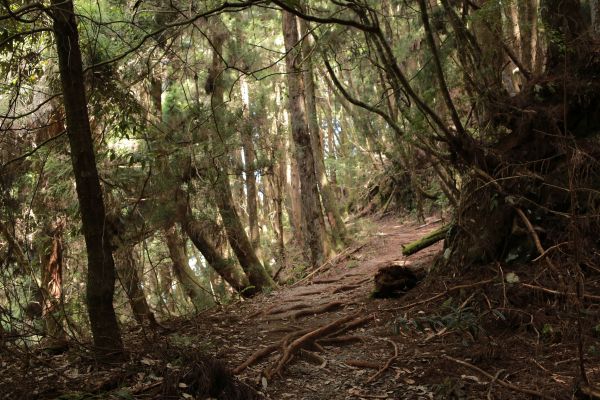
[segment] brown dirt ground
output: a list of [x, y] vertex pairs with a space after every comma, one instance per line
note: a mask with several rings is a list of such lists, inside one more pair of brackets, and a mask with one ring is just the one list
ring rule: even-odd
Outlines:
[[[268, 379], [263, 375], [281, 356], [280, 348], [238, 374], [240, 380], [258, 389], [269, 399], [319, 400], [324, 399], [538, 399], [526, 390], [537, 392], [548, 398], [571, 399], [578, 379], [577, 337], [573, 313], [558, 296], [507, 284], [508, 267], [492, 266], [460, 275], [460, 281], [453, 278], [457, 271], [450, 269], [432, 275], [400, 299], [372, 299], [373, 279], [379, 268], [393, 264], [429, 268], [441, 248], [439, 244], [409, 257], [401, 256], [402, 245], [440, 227], [439, 219], [430, 218], [425, 226], [388, 217], [374, 222], [367, 236], [305, 282], [281, 288], [253, 299], [204, 312], [194, 318], [169, 322], [170, 332], [160, 337], [144, 337], [138, 331], [125, 334], [132, 362], [112, 370], [91, 368], [92, 364], [73, 354], [33, 360], [38, 367], [25, 371], [24, 377], [44, 375], [33, 385], [37, 393], [25, 398], [52, 398], [52, 394], [92, 385], [97, 390], [113, 390], [117, 387], [129, 387], [133, 398], [167, 398], [150, 390], [153, 378], [158, 382], [162, 379], [154, 366], [171, 351], [201, 352], [216, 357], [233, 370], [260, 349], [280, 342], [285, 335], [305, 329], [312, 331], [344, 317], [372, 317], [363, 324], [342, 334], [353, 336], [355, 341], [311, 346], [295, 354], [279, 373]], [[600, 382], [600, 342], [593, 328], [599, 325], [599, 300], [584, 305], [582, 329], [587, 374], [590, 382]], [[536, 283], [541, 273], [530, 266], [510, 269], [523, 281]], [[586, 287], [586, 293], [599, 294], [597, 278]], [[326, 305], [327, 311], [314, 314], [307, 311]], [[8, 369], [12, 365], [9, 359], [1, 364]], [[6, 382], [6, 376], [0, 373], [0, 385]], [[466, 285], [463, 289], [454, 291], [455, 285]], [[148, 367], [141, 377], [140, 367]]]

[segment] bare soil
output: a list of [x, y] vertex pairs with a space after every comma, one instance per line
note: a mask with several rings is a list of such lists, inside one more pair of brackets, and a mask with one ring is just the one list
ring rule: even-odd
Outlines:
[[[402, 246], [440, 227], [439, 219], [429, 218], [425, 225], [390, 218], [376, 221], [367, 236], [305, 280], [254, 298], [204, 312], [191, 319], [168, 321], [169, 330], [160, 335], [145, 335], [138, 330], [125, 333], [127, 344], [131, 351], [129, 362], [114, 367], [98, 366], [82, 355], [36, 356], [26, 368], [19, 357], [2, 361], [2, 367], [24, 371], [21, 380], [5, 369], [0, 375], [0, 391], [12, 384], [12, 398], [51, 398], [76, 389], [104, 395], [84, 398], [188, 398], [183, 369], [174, 365], [186, 353], [213, 356], [234, 372], [240, 384], [258, 389], [267, 399], [526, 399], [539, 398], [560, 399], [583, 398], [574, 394], [582, 384], [577, 348], [581, 338], [587, 377], [591, 385], [600, 380], [600, 343], [598, 339], [598, 279], [585, 288], [591, 300], [583, 305], [584, 315], [578, 317], [560, 294], [545, 292], [535, 282], [540, 273], [532, 266], [506, 267], [494, 265], [464, 274], [450, 269], [433, 273], [400, 299], [372, 299], [373, 279], [379, 268], [394, 265], [429, 269], [442, 246], [438, 244], [409, 257], [402, 256]], [[179, 395], [168, 394], [163, 385], [168, 376], [181, 391]], [[129, 397], [120, 397], [115, 394], [125, 390]], [[532, 288], [520, 284], [531, 281]]]

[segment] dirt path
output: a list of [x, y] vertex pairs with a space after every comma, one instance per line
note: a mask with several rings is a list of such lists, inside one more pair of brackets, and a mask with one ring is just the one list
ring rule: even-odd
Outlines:
[[[192, 327], [202, 331], [207, 330], [206, 335], [213, 342], [209, 344], [231, 368], [238, 367], [259, 351], [263, 351], [264, 358], [244, 369], [238, 368], [238, 377], [261, 388], [269, 399], [357, 399], [361, 398], [394, 399], [431, 399], [427, 388], [415, 384], [406, 365], [402, 369], [393, 363], [405, 349], [400, 336], [394, 335], [392, 320], [379, 310], [394, 304], [392, 300], [375, 300], [369, 297], [374, 288], [373, 279], [379, 268], [392, 264], [409, 266], [428, 262], [440, 247], [435, 246], [410, 257], [402, 256], [402, 245], [414, 240], [439, 227], [439, 222], [431, 217], [425, 226], [393, 220], [377, 221], [376, 227], [367, 238], [345, 252], [335, 261], [296, 286], [282, 288], [258, 299], [201, 318], [201, 326]], [[286, 346], [294, 354], [290, 360], [285, 360]], [[326, 339], [313, 341], [310, 337], [323, 338], [330, 334]], [[298, 348], [292, 344], [299, 340]], [[329, 324], [339, 324], [328, 328]]]

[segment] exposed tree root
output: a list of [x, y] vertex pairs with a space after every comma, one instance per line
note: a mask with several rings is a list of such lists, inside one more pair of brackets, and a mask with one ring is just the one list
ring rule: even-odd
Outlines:
[[300, 349], [300, 356], [312, 361], [313, 362], [318, 365], [319, 365], [319, 369], [320, 368], [324, 367], [327, 362], [324, 358], [321, 357], [317, 354], [313, 352], [309, 351], [305, 349]]
[[345, 285], [337, 287], [336, 289], [332, 291], [333, 294], [349, 291], [359, 288], [363, 285], [360, 284], [347, 284], [349, 285]]
[[356, 328], [368, 322], [374, 318], [373, 314], [363, 317], [357, 318], [353, 321], [352, 321], [337, 331], [327, 336], [327, 338], [332, 338], [340, 335], [348, 331]]
[[364, 342], [364, 338], [360, 336], [352, 335], [347, 336], [327, 337], [320, 339], [318, 339], [315, 343], [322, 345], [345, 344], [356, 342]]
[[307, 309], [301, 310], [295, 313], [292, 317], [295, 320], [301, 317], [308, 315], [314, 315], [323, 313], [331, 311], [338, 309], [347, 304], [343, 302], [338, 301], [334, 301], [320, 306]]
[[367, 383], [371, 383], [372, 382], [384, 373], [399, 356], [399, 354], [398, 345], [393, 341], [389, 339], [385, 339], [393, 345], [394, 351], [394, 356], [388, 359], [384, 366], [376, 373], [370, 377], [367, 381]]
[[344, 361], [344, 364], [354, 367], [363, 368], [368, 368], [378, 370], [382, 366], [378, 363], [361, 360], [351, 360], [353, 359]]
[[296, 296], [300, 297], [314, 295], [318, 294], [322, 294], [323, 292], [323, 290], [322, 289], [318, 289], [320, 290], [308, 291], [300, 293], [297, 293]]
[[[288, 345], [285, 346], [279, 359], [262, 373], [269, 380], [274, 376], [280, 374], [283, 368], [291, 359], [291, 358], [299, 349], [312, 343], [317, 339], [325, 336], [333, 332], [342, 325], [357, 317], [355, 315], [350, 315], [341, 318], [319, 328], [311, 331], [294, 340]], [[283, 342], [285, 345], [286, 341]]]
[[303, 309], [310, 307], [310, 304], [304, 303], [297, 303], [299, 304], [294, 304], [290, 306], [286, 306], [277, 308], [273, 308], [269, 310], [264, 314], [268, 315], [271, 315], [285, 313], [285, 312]]
[[324, 284], [335, 283], [339, 281], [341, 279], [339, 278], [328, 278], [330, 279], [325, 278], [323, 279], [316, 280], [312, 282], [313, 285], [320, 284]]
[[267, 356], [279, 349], [284, 347], [284, 346], [290, 339], [295, 337], [300, 336], [310, 331], [310, 329], [305, 329], [303, 330], [295, 331], [285, 336], [280, 342], [269, 345], [256, 351], [245, 361], [234, 369], [233, 373], [237, 375], [243, 371], [248, 367], [258, 362]]

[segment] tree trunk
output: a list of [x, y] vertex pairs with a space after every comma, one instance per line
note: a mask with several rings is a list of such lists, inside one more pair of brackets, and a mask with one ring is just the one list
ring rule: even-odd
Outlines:
[[78, 34], [72, 0], [51, 0], [51, 8], [54, 19], [53, 29], [56, 41], [70, 149], [87, 252], [88, 264], [86, 295], [88, 309], [95, 350], [98, 356], [105, 358], [123, 354], [123, 346], [113, 304], [115, 273], [114, 262], [109, 241], [109, 233], [105, 228], [106, 213], [97, 168], [87, 108], [81, 53], [78, 40]]
[[256, 293], [256, 289], [249, 288], [249, 283], [248, 279], [244, 273], [235, 263], [228, 260], [223, 257], [206, 237], [202, 228], [197, 221], [191, 220], [188, 214], [182, 222], [182, 227], [195, 246], [201, 253], [211, 267], [235, 290], [244, 296], [248, 297]]
[[[216, 159], [214, 190], [214, 197], [225, 228], [230, 245], [239, 261], [251, 284], [259, 290], [273, 287], [274, 283], [258, 258], [254, 249], [243, 227], [232, 196], [228, 173], [228, 163], [222, 156]], [[225, 88], [221, 69], [223, 68], [221, 57], [223, 42], [226, 36], [222, 23], [217, 22], [212, 37], [213, 53], [207, 86], [207, 92], [212, 94], [212, 106], [213, 110], [212, 117], [214, 125], [211, 131], [211, 138], [213, 146], [221, 143], [221, 137], [216, 133], [220, 130], [229, 128], [221, 115], [225, 110], [225, 104], [223, 100]]]
[[244, 156], [246, 188], [246, 198], [250, 236], [250, 240], [254, 249], [258, 254], [260, 246], [260, 240], [258, 222], [257, 191], [256, 178], [255, 153], [253, 139], [253, 128], [254, 128], [250, 114], [250, 110], [249, 87], [246, 78], [242, 75], [240, 78], [241, 94], [243, 107], [243, 112], [244, 122], [242, 123], [241, 136]]
[[346, 240], [346, 230], [340, 212], [333, 188], [329, 181], [326, 172], [322, 137], [319, 126], [316, 103], [316, 92], [312, 61], [312, 49], [309, 42], [310, 37], [308, 23], [302, 19], [300, 22], [304, 39], [302, 45], [302, 55], [306, 62], [304, 69], [304, 78], [306, 94], [305, 97], [305, 102], [308, 120], [308, 124], [311, 137], [311, 144], [315, 162], [315, 169], [324, 209], [331, 229], [331, 233], [337, 245], [342, 245]]
[[310, 264], [315, 267], [321, 264], [324, 258], [323, 235], [320, 222], [322, 215], [319, 197], [317, 178], [315, 171], [315, 163], [311, 145], [311, 140], [306, 117], [304, 91], [301, 69], [298, 63], [301, 57], [301, 51], [294, 50], [298, 43], [298, 29], [295, 15], [283, 11], [283, 30], [286, 53], [286, 66], [291, 127], [295, 148], [295, 156], [297, 161], [300, 178], [300, 189], [302, 205], [302, 225], [305, 242], [308, 247]]
[[165, 236], [171, 259], [173, 263], [173, 271], [177, 279], [182, 286], [186, 295], [188, 296], [197, 309], [205, 308], [214, 302], [208, 295], [209, 292], [202, 287], [194, 272], [189, 266], [188, 259], [185, 249], [185, 242], [173, 224], [165, 230]]
[[122, 286], [128, 298], [134, 317], [138, 323], [142, 326], [148, 325], [151, 329], [158, 326], [153, 313], [151, 311], [146, 299], [139, 276], [138, 269], [134, 253], [134, 248], [131, 246], [123, 246], [115, 252], [117, 272]]
[[44, 231], [45, 238], [42, 240], [42, 244], [45, 249], [42, 256], [42, 282], [41, 284], [43, 304], [42, 309], [42, 315], [46, 328], [46, 335], [49, 340], [48, 347], [63, 347], [66, 342], [66, 337], [65, 332], [62, 326], [62, 319], [60, 315], [62, 304], [62, 284], [63, 256], [62, 233], [64, 226], [64, 222], [59, 221]]

